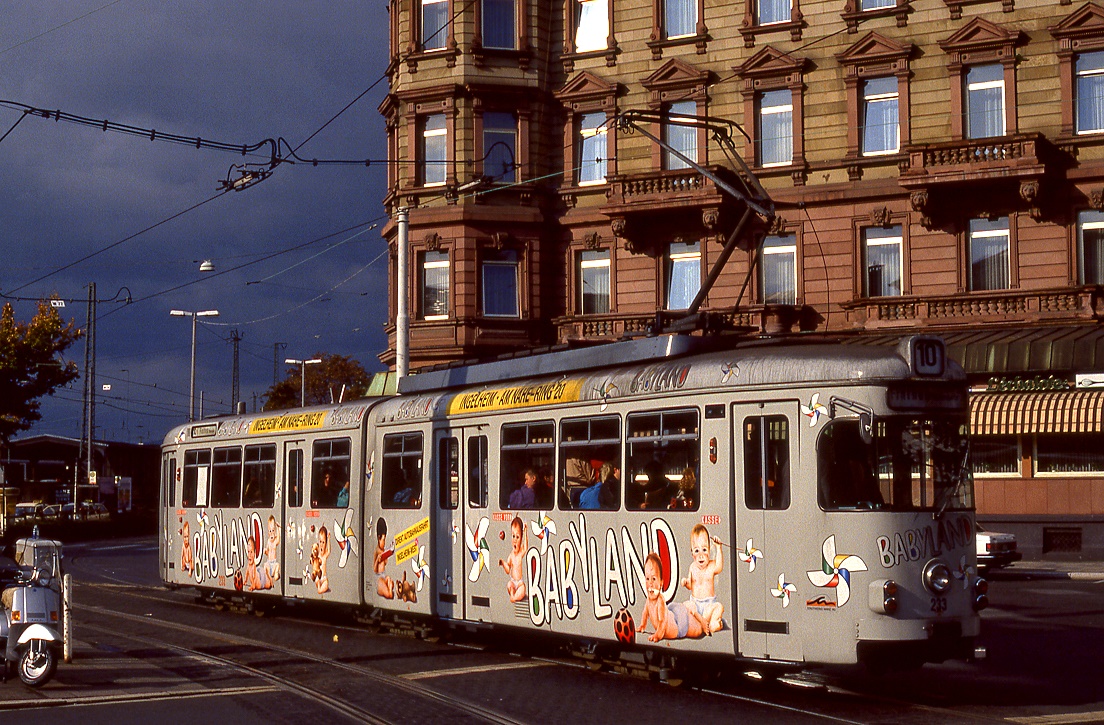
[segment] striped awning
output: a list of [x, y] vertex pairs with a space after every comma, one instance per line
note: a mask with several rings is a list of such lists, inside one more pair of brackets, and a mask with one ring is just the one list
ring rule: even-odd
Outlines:
[[1024, 392], [985, 392], [971, 394], [970, 413], [971, 435], [1006, 435], [1040, 433], [1087, 433], [1104, 431], [1104, 390], [1074, 390], [1070, 391]]

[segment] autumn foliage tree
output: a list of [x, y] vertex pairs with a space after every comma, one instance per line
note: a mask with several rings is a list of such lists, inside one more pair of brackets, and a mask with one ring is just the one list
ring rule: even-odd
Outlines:
[[76, 363], [64, 361], [60, 355], [82, 335], [71, 320], [66, 324], [53, 306], [44, 301], [39, 303], [37, 312], [28, 323], [17, 322], [12, 306], [6, 303], [0, 310], [0, 444], [6, 444], [13, 435], [29, 428], [40, 419], [40, 398], [71, 382], [79, 376]]
[[[347, 401], [365, 396], [372, 377], [360, 363], [346, 356], [317, 353], [312, 357], [323, 360], [320, 364], [306, 365], [306, 405], [329, 404], [340, 400]], [[268, 389], [264, 410], [273, 410], [300, 407], [302, 365], [288, 365], [286, 378]]]

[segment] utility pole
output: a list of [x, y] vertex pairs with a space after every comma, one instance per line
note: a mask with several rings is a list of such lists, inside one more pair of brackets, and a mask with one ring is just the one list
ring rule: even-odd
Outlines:
[[230, 332], [230, 338], [233, 345], [232, 380], [232, 401], [231, 414], [237, 414], [238, 404], [240, 397], [239, 358], [239, 344], [243, 337], [236, 328]]
[[95, 377], [96, 347], [95, 334], [96, 312], [96, 285], [91, 281], [88, 285], [88, 298], [86, 324], [85, 365], [81, 439], [74, 479], [74, 485], [72, 502], [75, 508], [79, 500], [81, 458], [84, 458], [85, 478], [94, 470], [93, 444], [95, 425]]

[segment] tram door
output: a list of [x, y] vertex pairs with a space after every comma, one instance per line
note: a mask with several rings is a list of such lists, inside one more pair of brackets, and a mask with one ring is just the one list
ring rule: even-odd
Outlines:
[[479, 522], [487, 503], [487, 436], [478, 434], [478, 428], [439, 428], [434, 432], [434, 494], [436, 498], [435, 519], [433, 523], [435, 556], [432, 571], [437, 615], [444, 618], [463, 619], [467, 617], [466, 605], [468, 574], [473, 562], [467, 546], [468, 526], [476, 536]]
[[[793, 555], [795, 539], [802, 531], [802, 522], [795, 519], [791, 492], [798, 468], [796, 424], [800, 421], [798, 402], [734, 404], [733, 409], [736, 514], [732, 536], [738, 603], [735, 622], [731, 623], [737, 634], [737, 653], [747, 657], [799, 658], [800, 648], [796, 631], [791, 636], [790, 610], [799, 611], [797, 599], [807, 588], [802, 582], [806, 575]], [[783, 607], [781, 596], [770, 591], [781, 591], [778, 579], [781, 574], [785, 583], [794, 583], [797, 588], [789, 607]]]
[[[163, 581], [175, 581], [177, 577], [170, 575], [170, 569], [176, 570], [169, 564], [174, 561], [172, 543], [180, 539], [180, 547], [183, 547], [183, 527], [176, 512], [175, 488], [176, 484], [176, 459], [173, 453], [163, 453], [159, 513], [159, 529], [162, 533], [159, 561], [160, 574]], [[174, 562], [178, 567], [180, 562]]]
[[281, 546], [282, 558], [281, 577], [284, 595], [293, 597], [302, 596], [303, 576], [304, 565], [298, 554], [306, 545], [308, 553], [310, 544], [304, 541], [307, 537], [303, 505], [305, 493], [305, 444], [302, 440], [285, 442], [284, 449], [283, 510], [284, 529]]

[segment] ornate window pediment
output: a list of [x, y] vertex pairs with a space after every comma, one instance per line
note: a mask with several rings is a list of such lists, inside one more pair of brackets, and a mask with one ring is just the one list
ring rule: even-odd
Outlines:
[[1002, 61], [1014, 58], [1015, 47], [1023, 43], [1027, 36], [1020, 30], [1008, 30], [980, 17], [975, 18], [958, 31], [938, 44], [950, 56], [953, 64]]
[[768, 45], [739, 66], [734, 69], [744, 80], [768, 77], [775, 77], [802, 72], [806, 64], [806, 60], [793, 57]]
[[1048, 28], [1053, 38], [1059, 39], [1060, 51], [1075, 52], [1088, 48], [1093, 50], [1098, 49], [1104, 44], [1104, 9], [1091, 2], [1072, 13], [1055, 26]]
[[561, 88], [554, 93], [555, 97], [566, 105], [573, 106], [598, 101], [604, 106], [608, 104], [611, 105], [618, 92], [618, 85], [607, 81], [589, 71], [583, 71], [572, 78]]
[[680, 92], [680, 96], [684, 96], [687, 90], [693, 89], [694, 95], [686, 98], [695, 98], [706, 90], [711, 75], [709, 71], [700, 69], [679, 59], [675, 58], [669, 60], [653, 73], [641, 80], [641, 84], [650, 92], [652, 104], [662, 103], [671, 91], [676, 90]]
[[[902, 45], [875, 32], [871, 32], [836, 56], [839, 63], [851, 70], [861, 63], [867, 64], [874, 63], [890, 63], [892, 67], [885, 69], [891, 72], [897, 70], [901, 60], [906, 62], [916, 48], [912, 44]], [[863, 68], [864, 73], [870, 73]]]

